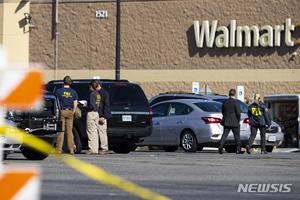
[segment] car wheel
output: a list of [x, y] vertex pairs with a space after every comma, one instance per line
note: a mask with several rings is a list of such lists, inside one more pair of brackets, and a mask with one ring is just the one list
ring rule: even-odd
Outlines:
[[163, 149], [167, 152], [175, 152], [178, 148], [178, 146], [163, 146]]
[[113, 150], [115, 153], [119, 153], [126, 154], [133, 150], [135, 144], [133, 143], [135, 142], [124, 142], [113, 148]]
[[137, 147], [137, 145], [135, 144], [132, 146], [132, 150], [130, 151], [135, 151]]
[[266, 146], [266, 151], [268, 152], [272, 152], [274, 147], [275, 146]]
[[186, 131], [182, 134], [181, 141], [181, 145], [182, 149], [186, 152], [196, 152], [197, 150], [197, 143], [196, 139], [194, 135], [191, 131]]
[[20, 151], [21, 149], [21, 151], [24, 156], [25, 157], [29, 160], [43, 160], [49, 156], [49, 154], [45, 154], [40, 152], [39, 151], [32, 148], [31, 147], [21, 146]]
[[79, 134], [76, 128], [73, 127], [72, 132], [73, 132], [74, 140], [74, 147], [75, 145], [74, 149], [74, 153], [79, 154], [82, 150], [82, 145]]
[[227, 152], [230, 153], [236, 153], [236, 146], [232, 145], [234, 146], [226, 146], [224, 147]]

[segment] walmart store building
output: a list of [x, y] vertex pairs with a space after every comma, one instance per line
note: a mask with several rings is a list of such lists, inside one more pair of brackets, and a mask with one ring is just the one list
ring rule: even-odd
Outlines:
[[[229, 89], [244, 86], [245, 98], [252, 99], [252, 93], [258, 92], [263, 95], [278, 93], [289, 93], [300, 92], [300, 56], [293, 56], [299, 52], [300, 34], [299, 22], [300, 18], [300, 0], [165, 0], [141, 1], [121, 1], [120, 78], [139, 83], [144, 90], [148, 98], [163, 92], [176, 91], [183, 91], [192, 92], [192, 82], [199, 82], [200, 88], [206, 83], [214, 93], [227, 94]], [[68, 74], [73, 78], [91, 78], [95, 77], [115, 79], [116, 53], [116, 38], [117, 4], [116, 0], [58, 0], [58, 17], [54, 0], [34, 0], [30, 1], [12, 0], [0, 0], [0, 43], [4, 44], [8, 50], [9, 62], [16, 63], [43, 62], [46, 67], [45, 82], [54, 79], [61, 79]], [[29, 13], [31, 17], [29, 27], [29, 19], [25, 19], [24, 13]], [[56, 34], [56, 24], [59, 35]]]

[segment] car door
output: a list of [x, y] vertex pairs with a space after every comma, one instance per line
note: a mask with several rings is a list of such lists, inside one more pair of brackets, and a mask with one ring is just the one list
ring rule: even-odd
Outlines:
[[160, 145], [161, 143], [161, 126], [163, 122], [165, 116], [168, 110], [170, 104], [168, 103], [162, 103], [152, 107], [153, 119], [152, 117], [153, 125], [153, 129], [152, 134], [148, 137], [146, 137], [145, 136], [143, 144], [144, 143], [148, 145]]
[[179, 138], [182, 128], [182, 127], [186, 120], [186, 110], [187, 106], [185, 104], [181, 103], [171, 103], [166, 115], [162, 122], [161, 129], [162, 141], [162, 145], [178, 145], [179, 143]]

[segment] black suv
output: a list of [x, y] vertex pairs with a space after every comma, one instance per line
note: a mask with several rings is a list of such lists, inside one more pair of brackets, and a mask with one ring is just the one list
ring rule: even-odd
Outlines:
[[[39, 106], [25, 110], [20, 110], [16, 109], [7, 113], [7, 118], [15, 123], [18, 128], [22, 129], [26, 132], [30, 133], [35, 136], [40, 138], [49, 143], [49, 149], [51, 144], [52, 146], [62, 130], [62, 122], [60, 119], [60, 106], [57, 98], [55, 94], [45, 91], [43, 104]], [[22, 153], [27, 159], [32, 160], [42, 160], [46, 158], [49, 154], [44, 154], [30, 147], [23, 144], [20, 149]]]
[[[141, 87], [137, 84], [131, 83], [126, 80], [118, 80], [102, 79], [101, 82], [104, 89], [109, 93], [110, 101], [110, 106], [112, 113], [112, 118], [107, 120], [107, 127], [109, 147], [112, 150], [116, 153], [129, 153], [130, 151], [135, 149], [135, 143], [141, 142], [141, 137], [146, 137], [151, 135], [153, 126], [152, 123], [152, 110], [151, 110], [147, 99]], [[85, 108], [80, 107], [82, 115], [80, 119], [74, 122], [73, 131], [75, 147], [75, 153], [80, 153], [82, 149], [88, 150], [88, 139], [86, 131], [86, 118], [87, 112]], [[77, 80], [72, 80], [71, 88], [73, 88], [78, 94], [80, 100], [87, 100], [90, 94], [89, 87], [89, 83], [94, 79], [79, 79]], [[56, 80], [46, 83], [46, 91], [54, 92], [63, 86], [62, 80]]]

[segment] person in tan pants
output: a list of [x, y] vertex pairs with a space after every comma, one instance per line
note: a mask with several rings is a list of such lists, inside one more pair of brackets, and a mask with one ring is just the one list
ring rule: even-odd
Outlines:
[[61, 151], [62, 149], [64, 138], [64, 130], [66, 130], [67, 134], [67, 146], [70, 151], [70, 154], [74, 154], [74, 140], [72, 131], [73, 125], [73, 116], [74, 114], [73, 109], [62, 109], [61, 111], [62, 129], [63, 130], [57, 140], [57, 144], [56, 146], [57, 150]]
[[96, 81], [98, 85], [97, 87], [97, 91], [98, 91], [101, 97], [101, 103], [98, 111], [99, 115], [99, 119], [98, 132], [101, 144], [101, 151], [98, 153], [103, 154], [108, 154], [108, 149], [109, 151], [108, 145], [107, 126], [107, 120], [108, 118], [112, 118], [110, 107], [109, 96], [108, 92], [105, 91], [102, 87], [102, 85], [100, 81]]
[[68, 138], [67, 144], [69, 151], [70, 149], [70, 154], [74, 154], [74, 142], [72, 129], [73, 127], [73, 116], [75, 112], [77, 107], [78, 95], [76, 91], [71, 88], [70, 89], [71, 82], [72, 82], [70, 77], [66, 76], [63, 80], [63, 88], [57, 89], [56, 94], [58, 97], [61, 109], [62, 131], [58, 138], [57, 137], [56, 149], [51, 153], [57, 154], [61, 154], [64, 138], [64, 132], [66, 129], [67, 135], [67, 140]]
[[87, 104], [86, 108], [87, 112], [87, 117], [86, 130], [88, 137], [88, 141], [89, 151], [85, 153], [87, 154], [98, 154], [98, 133], [97, 135], [98, 130], [98, 126], [99, 116], [98, 111], [100, 104], [101, 97], [100, 96], [96, 89], [97, 88], [97, 84], [95, 81], [91, 81], [89, 85], [90, 88], [89, 88], [91, 92], [88, 101], [87, 99]]

